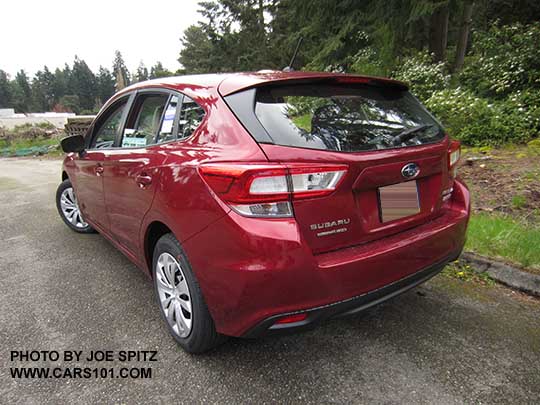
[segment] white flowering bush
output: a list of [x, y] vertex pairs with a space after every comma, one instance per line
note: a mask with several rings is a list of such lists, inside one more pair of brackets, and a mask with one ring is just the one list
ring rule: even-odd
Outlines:
[[426, 106], [438, 117], [451, 135], [461, 140], [468, 145], [475, 146], [492, 145], [496, 146], [508, 143], [524, 143], [540, 135], [540, 92], [517, 92], [504, 101], [494, 101], [479, 97], [469, 90], [459, 87], [434, 92], [426, 102]]
[[460, 82], [468, 88], [480, 95], [494, 97], [502, 97], [518, 90], [523, 90], [527, 88], [540, 88], [540, 23], [534, 23], [526, 25], [518, 24], [503, 26], [496, 24], [486, 32], [473, 32], [473, 48], [471, 54], [466, 61], [465, 67], [459, 78]]
[[447, 74], [445, 64], [441, 62], [437, 63], [433, 63], [431, 55], [425, 51], [404, 59], [401, 61], [401, 65], [393, 72], [392, 76], [397, 79], [405, 82], [409, 84], [411, 92], [417, 96], [420, 100], [425, 101], [430, 98], [435, 91], [441, 90], [447, 88], [450, 82], [450, 75]]

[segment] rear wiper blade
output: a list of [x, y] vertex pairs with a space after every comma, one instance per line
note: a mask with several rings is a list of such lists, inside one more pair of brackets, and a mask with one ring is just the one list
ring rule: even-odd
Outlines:
[[418, 132], [428, 128], [433, 127], [433, 125], [431, 124], [423, 124], [425, 125], [421, 125], [414, 127], [408, 129], [403, 131], [397, 135], [393, 138], [393, 143], [396, 144], [401, 143], [413, 137]]

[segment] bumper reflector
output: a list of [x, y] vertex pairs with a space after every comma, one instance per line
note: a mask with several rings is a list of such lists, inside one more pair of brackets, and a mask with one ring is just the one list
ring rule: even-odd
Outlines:
[[287, 324], [299, 322], [303, 321], [307, 319], [307, 314], [305, 313], [301, 313], [299, 314], [289, 315], [281, 318], [274, 323], [277, 324]]

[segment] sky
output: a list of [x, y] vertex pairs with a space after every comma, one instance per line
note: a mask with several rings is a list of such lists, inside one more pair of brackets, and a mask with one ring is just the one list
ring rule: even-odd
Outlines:
[[180, 39], [184, 30], [190, 25], [195, 24], [202, 18], [197, 12], [197, 0], [58, 0], [0, 0], [0, 69], [5, 71], [13, 77], [18, 70], [23, 69], [31, 76], [46, 65], [52, 70], [58, 67], [63, 67], [66, 62], [71, 65], [76, 55], [85, 61], [95, 73], [101, 64], [111, 70], [115, 50], [120, 50], [129, 70], [133, 73], [142, 60], [149, 69], [156, 61], [161, 61], [165, 68], [174, 71], [181, 67], [177, 60], [181, 45]]

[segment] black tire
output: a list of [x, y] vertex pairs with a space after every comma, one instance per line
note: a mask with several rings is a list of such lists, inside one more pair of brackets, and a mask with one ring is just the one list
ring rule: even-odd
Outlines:
[[[66, 189], [74, 189], [69, 179], [65, 179], [59, 186], [56, 193], [56, 205], [60, 216], [66, 225], [71, 229], [76, 232], [81, 233], [94, 233], [95, 231], [90, 225], [85, 223], [85, 226], [78, 226], [74, 224], [67, 218], [62, 209], [61, 203], [62, 195]], [[79, 215], [79, 218], [83, 221], [82, 216]]]
[[[178, 343], [186, 352], [193, 353], [202, 353], [214, 348], [220, 344], [225, 340], [224, 336], [217, 333], [214, 322], [210, 314], [195, 276], [190, 265], [186, 255], [181, 246], [173, 234], [169, 233], [161, 237], [154, 248], [152, 268], [154, 286], [156, 298], [161, 314], [170, 333]], [[188, 286], [191, 304], [191, 329], [186, 337], [182, 337], [172, 328], [167, 319], [160, 297], [158, 289], [158, 277], [157, 272], [158, 258], [164, 253], [168, 253], [176, 260], [180, 267]]]

